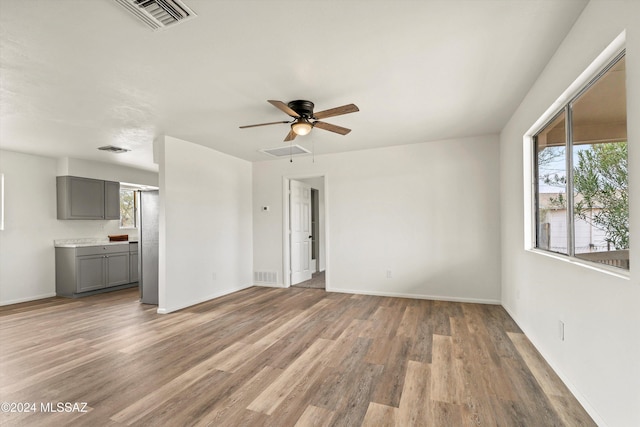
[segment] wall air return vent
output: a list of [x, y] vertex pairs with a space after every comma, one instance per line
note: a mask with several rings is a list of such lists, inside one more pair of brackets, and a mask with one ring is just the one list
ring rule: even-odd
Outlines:
[[159, 30], [196, 17], [197, 15], [180, 0], [114, 0], [154, 30]]
[[98, 148], [98, 150], [105, 151], [113, 153], [123, 153], [127, 152], [131, 150], [120, 147], [112, 146], [113, 145], [109, 145], [107, 146], [103, 146]]
[[254, 284], [277, 284], [277, 272], [254, 272]]
[[306, 149], [298, 145], [289, 145], [281, 147], [268, 149], [264, 149], [260, 150], [262, 152], [271, 156], [278, 157], [286, 157], [300, 155], [304, 154], [308, 154], [311, 152]]

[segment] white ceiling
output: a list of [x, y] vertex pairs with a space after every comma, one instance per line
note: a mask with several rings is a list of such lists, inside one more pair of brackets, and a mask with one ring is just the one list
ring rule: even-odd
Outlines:
[[[473, 0], [419, 1], [333, 0], [245, 1], [184, 0], [199, 17], [163, 31], [154, 32], [112, 0], [0, 0], [0, 148], [57, 157], [72, 157], [120, 163], [153, 170], [152, 140], [163, 133], [193, 142], [251, 161], [273, 159], [257, 150], [282, 146], [289, 127], [284, 124], [240, 130], [237, 126], [289, 119], [266, 101], [270, 99], [282, 100], [305, 99], [315, 102], [317, 111], [355, 102], [360, 112], [324, 120], [354, 130], [345, 137], [318, 129], [294, 141], [320, 154], [500, 132], [584, 7], [588, 0]], [[96, 148], [110, 143], [133, 150], [125, 154], [100, 153]]]

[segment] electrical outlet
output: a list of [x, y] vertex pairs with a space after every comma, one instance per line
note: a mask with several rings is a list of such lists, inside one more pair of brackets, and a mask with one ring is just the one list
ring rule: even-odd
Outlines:
[[212, 280], [215, 280], [213, 281], [217, 280], [217, 273], [213, 272], [212, 275]]
[[565, 325], [563, 321], [559, 320], [558, 325], [558, 335], [560, 340], [563, 341], [565, 340]]
[[392, 272], [391, 270], [387, 270], [386, 273], [386, 278], [388, 279], [392, 278]]

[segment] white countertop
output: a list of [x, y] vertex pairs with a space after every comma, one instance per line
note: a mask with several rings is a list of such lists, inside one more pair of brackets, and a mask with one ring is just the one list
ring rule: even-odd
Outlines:
[[62, 239], [54, 240], [54, 246], [62, 248], [71, 248], [84, 247], [95, 246], [114, 245], [121, 244], [138, 243], [138, 240], [118, 241], [109, 241], [108, 239], [90, 238], [81, 238], [77, 239]]

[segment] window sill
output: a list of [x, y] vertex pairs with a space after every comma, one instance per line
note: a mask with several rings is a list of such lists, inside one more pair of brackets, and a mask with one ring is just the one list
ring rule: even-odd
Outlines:
[[623, 279], [630, 280], [630, 271], [623, 269], [581, 259], [560, 254], [549, 252], [535, 248], [531, 248], [526, 251], [545, 256], [564, 262], [576, 265], [603, 273], [605, 274]]

